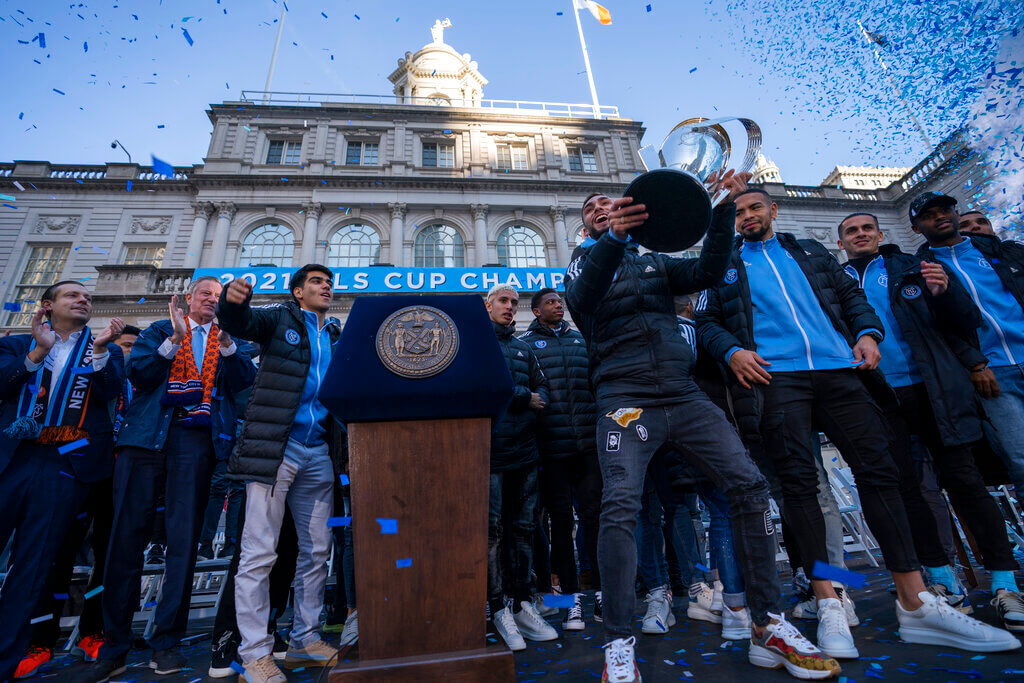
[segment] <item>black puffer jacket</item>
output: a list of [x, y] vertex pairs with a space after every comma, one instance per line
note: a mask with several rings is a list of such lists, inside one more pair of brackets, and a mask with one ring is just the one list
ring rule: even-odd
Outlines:
[[493, 323], [503, 354], [512, 376], [515, 388], [512, 400], [505, 414], [495, 427], [491, 440], [491, 472], [498, 472], [516, 469], [536, 463], [539, 459], [536, 438], [537, 413], [529, 406], [532, 393], [539, 393], [546, 406], [549, 402], [548, 382], [535, 355], [527, 344], [514, 336], [514, 324], [505, 326]]
[[[227, 302], [225, 287], [218, 305], [218, 319], [222, 328], [233, 336], [255, 342], [261, 345], [260, 365], [246, 409], [244, 422], [229, 461], [229, 479], [274, 484], [309, 372], [311, 357], [310, 343], [301, 309], [293, 302], [251, 308], [248, 300], [240, 306]], [[329, 415], [326, 438], [336, 473], [341, 473], [347, 459], [347, 442], [344, 427]], [[337, 320], [331, 320], [328, 326], [332, 348], [340, 338], [341, 328]], [[293, 331], [298, 333], [298, 343], [287, 342], [286, 334]]]
[[[948, 446], [970, 444], [983, 438], [978, 400], [967, 369], [986, 361], [977, 346], [976, 328], [981, 324], [981, 315], [962, 286], [947, 270], [950, 282], [946, 292], [936, 298], [927, 288], [920, 267], [921, 259], [900, 251], [895, 245], [882, 245], [879, 250], [886, 270], [889, 301], [893, 313], [923, 380], [943, 443]], [[860, 272], [873, 257], [865, 257], [864, 262], [853, 260], [846, 266], [848, 271]], [[913, 287], [909, 295], [903, 293], [907, 287]]]
[[537, 358], [548, 381], [550, 402], [538, 417], [537, 435], [539, 451], [544, 458], [558, 458], [596, 452], [595, 432], [596, 418], [596, 407], [589, 379], [589, 363], [586, 345], [582, 335], [564, 321], [557, 332], [535, 319], [526, 332], [518, 338], [527, 343]]
[[597, 241], [589, 240], [575, 250], [565, 278], [566, 300], [573, 318], [586, 340], [590, 356], [591, 378], [600, 412], [621, 407], [641, 407], [682, 401], [700, 393], [690, 374], [693, 355], [679, 334], [673, 296], [708, 288], [723, 277], [728, 261], [735, 217], [735, 205], [731, 202], [717, 206], [699, 258], [677, 258], [654, 252], [640, 255], [635, 243], [623, 244], [607, 232]]
[[[701, 295], [697, 307], [698, 343], [726, 368], [734, 412], [741, 435], [748, 441], [759, 441], [763, 397], [758, 384], [752, 389], [743, 388], [725, 362], [726, 352], [735, 347], [757, 351], [757, 342], [753, 337], [753, 315], [748, 278], [740, 253], [742, 238], [737, 236], [733, 243], [729, 273], [734, 268], [736, 277], [720, 278]], [[860, 288], [824, 246], [813, 240], [799, 240], [788, 233], [775, 233], [779, 243], [798, 263], [822, 308], [835, 328], [852, 347], [862, 331], [869, 329], [884, 331], [883, 325]], [[886, 385], [879, 372], [861, 374], [873, 391]]]

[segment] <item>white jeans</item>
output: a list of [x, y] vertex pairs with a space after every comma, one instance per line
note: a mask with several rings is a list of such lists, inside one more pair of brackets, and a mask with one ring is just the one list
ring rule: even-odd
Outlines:
[[328, 571], [327, 563], [331, 536], [326, 523], [332, 512], [333, 468], [326, 444], [310, 447], [289, 439], [273, 485], [253, 482], [247, 483], [245, 517], [241, 538], [241, 552], [235, 584], [237, 622], [242, 641], [238, 653], [245, 664], [272, 653], [274, 638], [267, 630], [270, 615], [269, 576], [277, 557], [276, 551], [286, 504], [291, 510], [296, 528], [299, 546], [294, 583], [294, 611], [290, 642], [294, 647], [304, 647], [320, 638], [317, 632]]

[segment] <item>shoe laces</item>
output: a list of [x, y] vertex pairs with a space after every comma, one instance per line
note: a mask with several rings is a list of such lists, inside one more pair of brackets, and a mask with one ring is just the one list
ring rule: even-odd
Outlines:
[[575, 620], [583, 620], [583, 610], [578, 596], [577, 596], [573, 606], [568, 609], [567, 619], [568, 621]]
[[647, 593], [645, 600], [648, 606], [645, 618], [657, 616], [662, 602], [667, 599], [663, 588], [658, 588]]
[[507, 632], [518, 631], [518, 627], [516, 625], [510, 608], [505, 608], [496, 615], [500, 624], [505, 630]]
[[769, 611], [768, 616], [777, 622], [770, 626], [774, 635], [804, 653], [817, 653], [821, 651], [814, 645], [793, 625], [785, 619], [784, 615], [771, 613]]
[[971, 617], [956, 609], [944, 599], [934, 599], [932, 602], [941, 620], [946, 621], [952, 621], [964, 626], [976, 627], [982, 623]]
[[252, 665], [258, 674], [265, 678], [269, 678], [276, 675], [280, 675], [281, 671], [277, 666], [272, 657], [263, 657], [258, 660]]
[[1003, 612], [1024, 612], [1024, 600], [1020, 593], [1004, 589], [997, 592], [996, 596], [992, 599], [991, 604], [998, 607]]
[[536, 625], [547, 625], [547, 624], [533, 605], [529, 603], [525, 603], [522, 607], [521, 613], [526, 615], [526, 617]]
[[848, 620], [841, 600], [838, 606], [833, 605], [821, 610], [819, 603], [818, 617], [819, 623], [823, 625], [826, 631], [833, 633], [846, 631], [848, 628]]
[[34, 656], [43, 655], [52, 656], [51, 649], [43, 646], [30, 646], [26, 652], [25, 658], [30, 658]]
[[611, 669], [610, 673], [621, 675], [625, 673], [629, 673], [630, 668], [634, 665], [634, 653], [633, 646], [635, 643], [635, 635], [627, 639], [617, 639], [601, 647], [606, 650], [606, 664]]

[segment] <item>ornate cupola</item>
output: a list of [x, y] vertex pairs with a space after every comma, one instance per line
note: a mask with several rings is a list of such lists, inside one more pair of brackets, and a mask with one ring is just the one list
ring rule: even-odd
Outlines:
[[431, 29], [432, 41], [414, 53], [406, 52], [405, 57], [398, 60], [397, 68], [388, 76], [399, 103], [443, 105], [462, 107], [480, 106], [483, 95], [483, 88], [488, 82], [478, 70], [478, 66], [468, 53], [460, 54], [444, 42], [444, 29], [452, 26], [450, 19], [436, 20]]

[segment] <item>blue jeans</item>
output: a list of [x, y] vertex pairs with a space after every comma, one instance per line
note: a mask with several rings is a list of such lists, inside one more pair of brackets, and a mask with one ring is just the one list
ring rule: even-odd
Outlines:
[[636, 538], [638, 556], [637, 561], [637, 569], [647, 591], [669, 584], [668, 566], [665, 555], [665, 539], [662, 532], [663, 510], [649, 475], [645, 482], [641, 510], [638, 514]]
[[228, 460], [217, 460], [211, 476], [210, 495], [205, 511], [202, 530], [200, 536], [200, 543], [206, 545], [211, 544], [217, 531], [221, 514], [224, 509], [225, 496], [227, 500], [225, 524], [225, 546], [231, 546], [238, 542], [238, 522], [244, 489], [244, 484], [239, 481], [233, 481], [226, 478], [228, 467]]
[[597, 441], [604, 484], [598, 548], [604, 601], [604, 625], [608, 641], [630, 636], [635, 602], [634, 588], [637, 560], [635, 532], [648, 466], [653, 455], [666, 443], [681, 452], [726, 494], [732, 510], [733, 539], [748, 583], [746, 592], [753, 622], [758, 625], [768, 624], [768, 610], [774, 611], [780, 591], [774, 559], [774, 530], [769, 509], [768, 485], [748, 455], [724, 413], [704, 396], [679, 403], [634, 409], [617, 420], [604, 414], [610, 411], [632, 408], [626, 400], [616, 405], [602, 405], [597, 426]]
[[723, 593], [737, 594], [744, 592], [744, 579], [735, 551], [730, 523], [730, 511], [728, 499], [719, 489], [708, 483], [698, 482], [696, 486], [698, 494], [708, 510], [710, 516], [709, 539], [711, 559], [718, 572], [718, 576], [723, 585]]
[[985, 432], [991, 445], [1005, 463], [1019, 498], [1024, 494], [1024, 362], [1023, 364], [995, 367], [991, 367], [1000, 388], [1000, 394], [997, 398], [983, 399], [983, 406], [990, 420], [984, 423]]
[[638, 555], [638, 572], [648, 591], [670, 583], [671, 575], [667, 552], [669, 546], [678, 565], [679, 577], [686, 586], [705, 578], [695, 566], [705, 563], [702, 545], [696, 535], [686, 494], [675, 492], [668, 484], [668, 479], [656, 465], [658, 458], [654, 458], [645, 485], [641, 511], [638, 517], [637, 539]]

